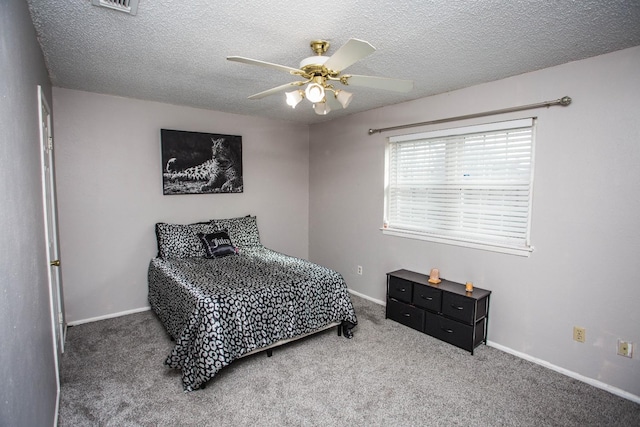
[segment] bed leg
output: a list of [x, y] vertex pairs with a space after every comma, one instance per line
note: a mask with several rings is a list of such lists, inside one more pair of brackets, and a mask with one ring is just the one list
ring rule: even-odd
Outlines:
[[342, 326], [341, 324], [337, 326], [337, 334], [338, 336], [342, 336]]
[[269, 350], [266, 350], [267, 357], [272, 357], [272, 349], [267, 349]]
[[353, 332], [352, 330], [356, 325], [348, 321], [343, 321], [341, 325], [342, 331], [345, 338], [350, 339], [353, 337]]

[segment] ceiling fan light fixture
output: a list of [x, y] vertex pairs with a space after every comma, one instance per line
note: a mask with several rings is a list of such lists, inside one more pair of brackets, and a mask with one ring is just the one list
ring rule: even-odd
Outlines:
[[286, 103], [293, 108], [294, 108], [301, 102], [304, 97], [304, 93], [303, 91], [298, 89], [294, 91], [286, 92]]
[[328, 114], [331, 110], [329, 106], [326, 102], [318, 102], [313, 104], [313, 107], [316, 114], [320, 115], [324, 115]]
[[346, 109], [352, 100], [353, 96], [353, 94], [349, 92], [342, 90], [336, 90], [335, 93], [335, 97], [342, 106], [345, 110]]
[[[291, 67], [254, 59], [238, 56], [227, 56], [227, 60], [283, 71], [302, 79], [294, 82], [288, 83], [251, 95], [248, 99], [256, 100], [292, 89], [294, 85], [298, 89], [286, 93], [286, 104], [294, 108], [305, 98], [311, 103], [317, 115], [326, 115], [333, 109], [339, 108], [338, 103], [344, 109], [348, 108], [353, 98], [352, 93], [335, 88], [334, 84], [338, 82], [344, 85], [360, 86], [398, 92], [409, 92], [413, 87], [413, 81], [382, 77], [371, 76], [342, 74], [346, 68], [374, 52], [375, 48], [370, 43], [352, 37], [331, 56], [324, 56], [330, 44], [325, 40], [312, 40], [310, 46], [315, 55], [302, 59], [299, 68]], [[133, 0], [91, 0], [100, 2], [111, 1], [135, 1]]]
[[325, 98], [325, 93], [324, 89], [320, 84], [316, 83], [309, 83], [305, 91], [306, 98], [311, 102], [315, 104], [315, 103], [319, 103]]

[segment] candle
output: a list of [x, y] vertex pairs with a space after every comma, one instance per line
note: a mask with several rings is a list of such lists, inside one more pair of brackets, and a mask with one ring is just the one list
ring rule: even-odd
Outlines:
[[430, 277], [428, 280], [429, 283], [436, 284], [441, 282], [441, 280], [439, 278], [439, 271], [437, 268], [433, 268], [430, 272]]
[[473, 283], [471, 282], [466, 282], [465, 286], [465, 290], [468, 292], [472, 292], [473, 290]]

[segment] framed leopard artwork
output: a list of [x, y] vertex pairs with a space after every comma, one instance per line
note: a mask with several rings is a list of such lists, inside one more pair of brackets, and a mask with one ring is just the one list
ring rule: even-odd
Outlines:
[[161, 129], [161, 138], [163, 189], [163, 195], [184, 194], [233, 193], [243, 193], [242, 156], [242, 136]]

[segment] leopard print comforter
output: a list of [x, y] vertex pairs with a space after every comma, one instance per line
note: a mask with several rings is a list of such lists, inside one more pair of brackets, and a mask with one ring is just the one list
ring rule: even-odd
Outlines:
[[349, 337], [357, 319], [345, 282], [340, 274], [330, 269], [262, 247], [242, 249], [239, 254], [213, 259], [195, 257], [183, 259], [152, 259], [148, 268], [149, 300], [151, 307], [175, 342], [175, 347], [165, 362], [169, 367], [181, 370], [184, 389], [190, 391], [200, 388], [225, 366], [249, 351], [265, 347], [281, 340], [291, 338], [314, 331], [333, 322], [342, 322], [345, 335]]

